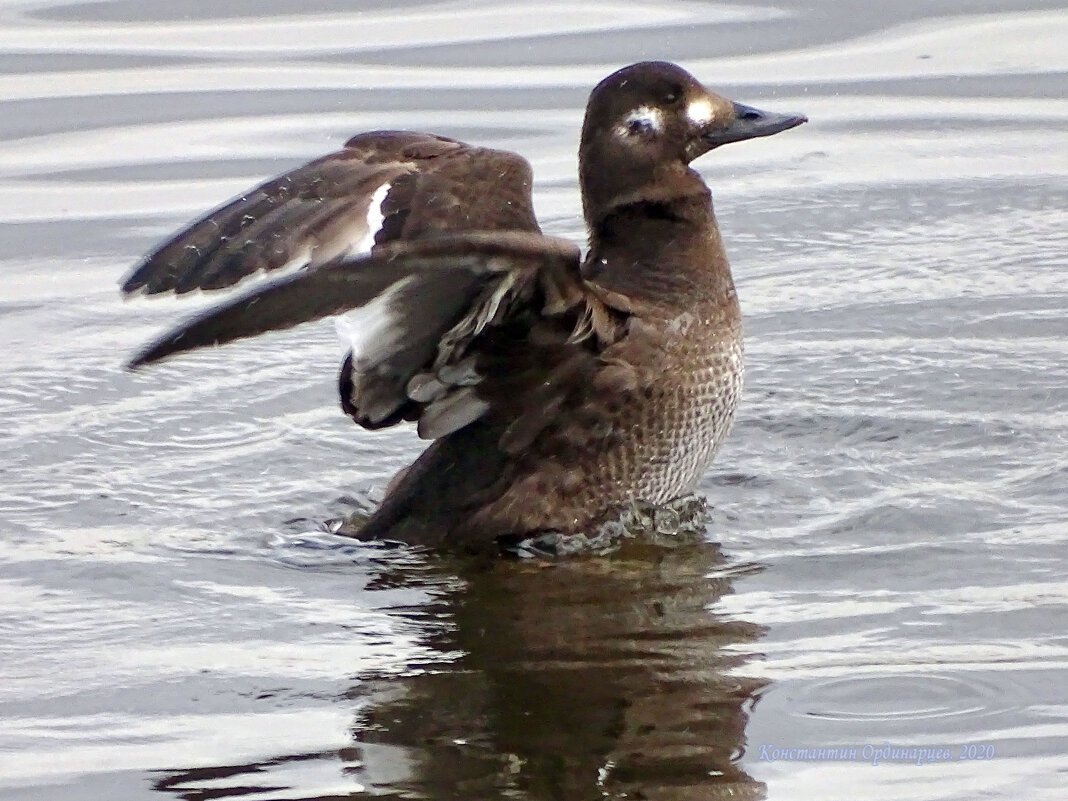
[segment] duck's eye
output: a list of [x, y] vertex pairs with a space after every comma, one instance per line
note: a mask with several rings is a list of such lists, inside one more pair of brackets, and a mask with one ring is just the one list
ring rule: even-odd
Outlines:
[[677, 103], [682, 99], [683, 93], [680, 87], [672, 87], [665, 92], [662, 99], [664, 104], [669, 105], [673, 105]]

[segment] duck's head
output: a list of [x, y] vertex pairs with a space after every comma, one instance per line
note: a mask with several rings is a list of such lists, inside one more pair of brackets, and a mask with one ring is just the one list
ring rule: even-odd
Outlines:
[[708, 90], [684, 69], [667, 62], [641, 62], [624, 68], [603, 79], [592, 92], [587, 105], [580, 147], [580, 178], [589, 213], [589, 203], [608, 205], [612, 195], [623, 195], [643, 185], [666, 179], [672, 172], [685, 172], [689, 162], [721, 145], [779, 133], [808, 121], [803, 115], [771, 113], [743, 105]]

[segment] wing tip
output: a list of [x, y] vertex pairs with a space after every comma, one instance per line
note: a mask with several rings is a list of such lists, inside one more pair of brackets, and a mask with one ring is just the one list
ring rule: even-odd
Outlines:
[[145, 367], [159, 361], [167, 356], [171, 351], [163, 346], [164, 343], [155, 343], [137, 353], [124, 364], [125, 370], [129, 372], [139, 372]]
[[187, 337], [188, 331], [183, 327], [160, 338], [144, 347], [125, 363], [125, 368], [131, 372], [137, 372], [143, 368], [161, 361], [174, 355], [208, 345], [218, 345], [218, 341], [207, 343], [190, 344]]
[[137, 294], [141, 294], [148, 282], [142, 275], [144, 265], [140, 264], [125, 275], [119, 282], [120, 290], [124, 297], [131, 297]]
[[153, 254], [140, 262], [120, 280], [120, 288], [123, 296], [128, 298], [140, 295], [148, 296], [163, 293], [173, 288], [174, 281], [168, 274], [172, 271], [160, 269], [161, 265], [155, 259]]

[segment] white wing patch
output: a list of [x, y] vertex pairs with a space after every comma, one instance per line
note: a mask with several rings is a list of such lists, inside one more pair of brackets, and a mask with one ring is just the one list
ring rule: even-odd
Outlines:
[[694, 125], [701, 126], [706, 125], [712, 120], [714, 115], [711, 102], [706, 98], [700, 98], [690, 102], [687, 107], [687, 116]]
[[658, 108], [642, 105], [630, 111], [615, 128], [615, 134], [622, 139], [637, 135], [659, 134], [663, 132], [664, 126], [663, 112]]
[[374, 244], [375, 236], [382, 227], [384, 220], [384, 216], [382, 212], [382, 206], [393, 184], [387, 182], [378, 187], [371, 196], [366, 215], [366, 233], [353, 249], [353, 253], [369, 252]]
[[392, 187], [391, 183], [384, 183], [372, 193], [363, 219], [356, 217], [341, 218], [316, 234], [314, 239], [309, 240], [299, 250], [295, 251], [289, 261], [273, 273], [272, 277], [287, 274], [306, 267], [316, 267], [340, 257], [353, 256], [368, 253], [374, 244], [374, 240], [384, 221], [382, 205]]
[[354, 365], [375, 365], [391, 354], [395, 345], [399, 342], [404, 333], [398, 325], [402, 317], [393, 305], [393, 299], [417, 277], [409, 275], [393, 284], [367, 304], [336, 318], [335, 328], [343, 347], [352, 351]]

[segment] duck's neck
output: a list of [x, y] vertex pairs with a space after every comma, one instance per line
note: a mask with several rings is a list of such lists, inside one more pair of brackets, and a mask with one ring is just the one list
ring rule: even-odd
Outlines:
[[656, 304], [682, 307], [694, 303], [736, 303], [732, 278], [714, 214], [709, 190], [695, 174], [696, 182], [689, 182], [672, 196], [654, 197], [639, 193], [612, 206], [597, 218], [590, 220], [590, 254], [583, 268], [584, 276], [610, 291]]

